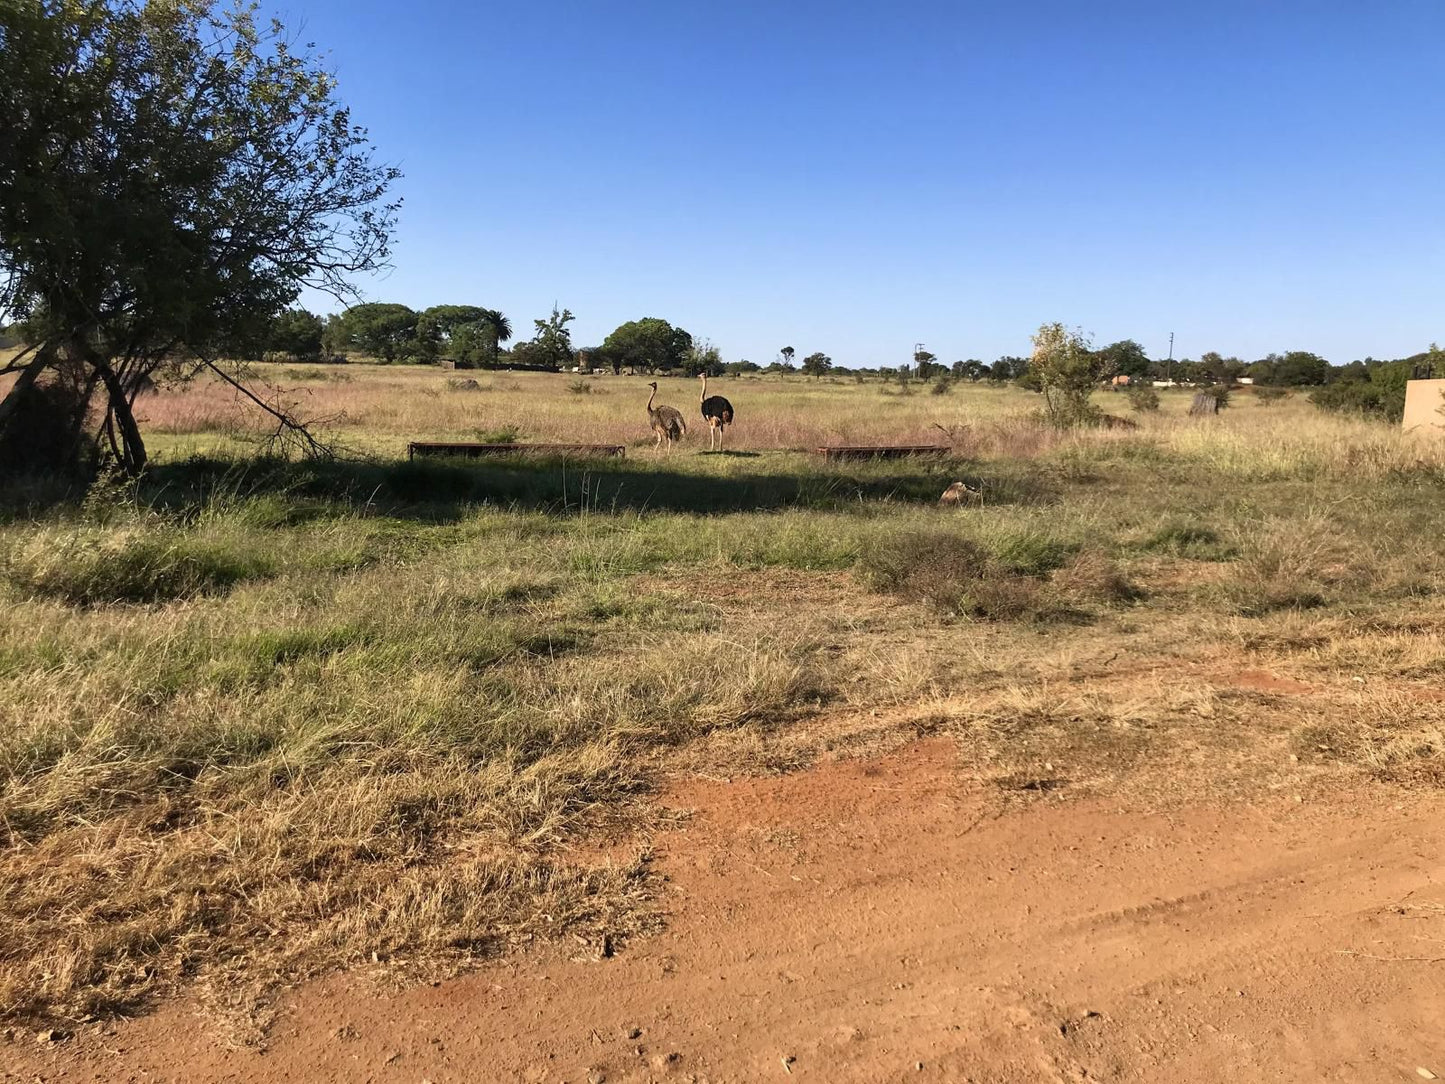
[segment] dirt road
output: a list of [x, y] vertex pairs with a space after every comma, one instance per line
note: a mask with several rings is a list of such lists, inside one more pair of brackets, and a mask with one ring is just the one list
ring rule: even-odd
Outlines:
[[657, 841], [668, 929], [607, 959], [569, 959], [561, 952], [516, 956], [452, 981], [383, 997], [363, 978], [338, 976], [290, 996], [265, 1050], [225, 1048], [186, 1004], [171, 1005], [135, 1022], [43, 1048], [24, 1035], [0, 1050], [12, 1079], [83, 1081], [772, 1081], [1417, 1081], [1445, 1075], [1445, 800], [1377, 789], [1335, 798], [1283, 795], [1256, 804], [1147, 815], [1101, 800], [1003, 801], [996, 789], [961, 780], [948, 739], [934, 739], [874, 761], [838, 762], [782, 779], [679, 782], [666, 800], [696, 815]]

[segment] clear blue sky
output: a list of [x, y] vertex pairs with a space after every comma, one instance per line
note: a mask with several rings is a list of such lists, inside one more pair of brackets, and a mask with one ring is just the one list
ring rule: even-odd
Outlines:
[[1081, 326], [1101, 344], [1129, 336], [1162, 358], [1172, 329], [1178, 358], [1214, 349], [1250, 360], [1273, 350], [1312, 349], [1335, 361], [1407, 355], [1445, 338], [1445, 1], [1227, 0], [1212, 3], [1098, 2], [605, 2], [276, 0], [285, 20], [329, 53], [355, 120], [369, 127], [383, 159], [403, 167], [404, 206], [392, 272], [363, 285], [368, 298], [412, 304], [475, 303], [504, 310], [522, 338], [555, 301], [575, 312], [574, 342], [591, 346], [625, 320], [658, 315], [718, 344], [726, 358], [769, 362], [783, 345], [826, 352], [843, 365], [898, 364], [919, 340], [945, 360], [1027, 353], [1029, 332], [1046, 320]]

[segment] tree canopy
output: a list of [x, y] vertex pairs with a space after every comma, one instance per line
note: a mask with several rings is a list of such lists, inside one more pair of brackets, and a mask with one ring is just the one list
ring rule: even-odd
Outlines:
[[833, 363], [831, 357], [821, 352], [816, 352], [804, 358], [801, 364], [802, 371], [819, 379], [831, 369]]
[[1141, 345], [1133, 340], [1121, 340], [1099, 349], [1098, 354], [1103, 364], [1116, 374], [1138, 379], [1147, 376], [1150, 370], [1150, 360]]
[[0, 310], [26, 322], [30, 351], [1, 368], [20, 375], [0, 405], [0, 435], [38, 391], [67, 379], [86, 402], [98, 393], [104, 406], [98, 436], [124, 470], [139, 471], [147, 454], [132, 408], [135, 395], [162, 366], [208, 365], [244, 391], [245, 383], [215, 360], [236, 343], [255, 341], [270, 320], [307, 288], [350, 297], [353, 277], [385, 264], [398, 206], [386, 194], [398, 171], [375, 163], [366, 133], [337, 100], [335, 80], [311, 47], [295, 50], [279, 22], [260, 24], [247, 6], [221, 7], [213, 0], [150, 4], [135, 0], [31, 0], [0, 4]]
[[1033, 337], [1034, 349], [1029, 368], [1030, 375], [1035, 377], [1044, 396], [1049, 420], [1059, 426], [1079, 425], [1093, 421], [1096, 410], [1090, 403], [1091, 394], [1098, 382], [1109, 373], [1108, 363], [1092, 350], [1082, 333], [1069, 330], [1059, 323], [1043, 324]]
[[422, 356], [418, 332], [420, 315], [404, 304], [371, 302], [356, 305], [339, 315], [328, 328], [328, 340], [332, 348], [340, 352], [354, 352], [388, 362]]
[[693, 339], [689, 333], [660, 318], [648, 317], [622, 324], [611, 333], [603, 343], [604, 352], [617, 372], [623, 367], [664, 371], [685, 368], [693, 345]]
[[266, 353], [283, 354], [299, 360], [314, 360], [322, 354], [324, 331], [324, 325], [320, 317], [302, 308], [290, 308], [281, 313], [272, 320], [265, 344]]

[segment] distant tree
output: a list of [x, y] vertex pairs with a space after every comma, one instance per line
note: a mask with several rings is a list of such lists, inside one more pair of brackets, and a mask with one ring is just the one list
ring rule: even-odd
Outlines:
[[742, 359], [736, 362], [725, 363], [724, 368], [727, 373], [732, 374], [741, 374], [754, 373], [762, 371], [762, 367], [748, 359]]
[[1101, 379], [1109, 374], [1107, 363], [1091, 350], [1083, 333], [1068, 330], [1060, 323], [1043, 324], [1033, 337], [1034, 349], [1029, 368], [1038, 381], [1045, 400], [1045, 412], [1051, 424], [1066, 427], [1095, 422], [1099, 412], [1090, 403], [1091, 395]]
[[1233, 357], [1224, 357], [1217, 352], [1211, 351], [1202, 355], [1199, 361], [1202, 378], [1211, 383], [1226, 385], [1236, 381], [1244, 372], [1246, 367], [1240, 359]]
[[1286, 386], [1319, 385], [1324, 384], [1330, 367], [1325, 359], [1315, 354], [1304, 351], [1289, 351], [1282, 356], [1276, 366], [1273, 383]]
[[801, 366], [804, 373], [819, 379], [832, 368], [832, 359], [821, 352], [816, 352], [805, 357]]
[[956, 361], [951, 367], [951, 371], [955, 379], [976, 382], [989, 374], [989, 367], [979, 360], [974, 359]]
[[791, 371], [795, 354], [795, 349], [791, 346], [785, 346], [780, 351], [780, 356], [786, 371]]
[[932, 379], [936, 371], [943, 367], [936, 365], [936, 355], [928, 351], [920, 349], [913, 354], [913, 361], [919, 381], [926, 382]]
[[[1311, 393], [1310, 400], [1316, 407], [1330, 412], [1355, 413], [1397, 424], [1403, 419], [1406, 389], [1416, 367], [1413, 358], [1399, 361], [1378, 364], [1369, 370], [1369, 379], [1362, 381], [1333, 382]], [[1445, 353], [1440, 358], [1445, 363]]]
[[994, 362], [989, 371], [989, 378], [994, 381], [1005, 382], [1020, 379], [1028, 369], [1028, 360], [1023, 358], [1011, 356], [1002, 356]]
[[548, 318], [534, 320], [535, 332], [526, 352], [530, 364], [538, 364], [559, 369], [570, 367], [573, 361], [573, 349], [567, 324], [575, 319], [570, 310], [559, 310], [555, 308]]
[[704, 374], [714, 377], [723, 375], [725, 368], [718, 348], [706, 339], [693, 342], [685, 356], [683, 367], [686, 375], [694, 377]]
[[478, 362], [476, 351], [480, 344], [475, 331], [482, 322], [488, 310], [472, 305], [436, 305], [421, 312], [416, 323], [416, 355], [423, 360], [430, 360], [446, 354], [465, 366]]
[[220, 360], [257, 341], [272, 318], [308, 287], [343, 297], [355, 297], [354, 280], [386, 263], [397, 207], [386, 198], [397, 171], [374, 165], [366, 135], [335, 96], [336, 80], [323, 56], [294, 40], [278, 22], [257, 19], [255, 5], [198, 0], [5, 0], [0, 12], [0, 312], [23, 320], [34, 333], [33, 352], [0, 365], [17, 378], [0, 397], [0, 438], [46, 381], [74, 384], [81, 394], [80, 425], [99, 418], [86, 443], [101, 443], [128, 474], [143, 470], [148, 454], [134, 410], [136, 395], [154, 379], [212, 371], [277, 419], [279, 429], [313, 451], [321, 448], [295, 419], [249, 390], [245, 371]]
[[1103, 363], [1109, 370], [1118, 375], [1126, 375], [1132, 378], [1142, 378], [1149, 374], [1150, 360], [1141, 345], [1133, 340], [1122, 340], [1101, 348], [1098, 352]]
[[1246, 373], [1256, 384], [1267, 386], [1275, 383], [1275, 375], [1280, 355], [1272, 353], [1248, 365]]
[[1374, 359], [1356, 360], [1346, 365], [1331, 368], [1327, 378], [1328, 383], [1344, 383], [1361, 382], [1369, 380], [1370, 370], [1369, 362]]
[[685, 367], [693, 344], [692, 335], [661, 318], [647, 317], [620, 325], [605, 340], [604, 345], [617, 372], [624, 366], [664, 372]]
[[363, 303], [346, 310], [327, 330], [334, 347], [341, 352], [353, 352], [372, 357], [388, 363], [403, 359], [417, 357], [420, 353], [417, 333], [419, 314], [406, 305], [395, 303]]
[[494, 368], [497, 364], [500, 350], [500, 344], [508, 341], [512, 338], [513, 330], [509, 320], [503, 313], [497, 310], [487, 309], [481, 323], [486, 329], [490, 343], [491, 363]]
[[322, 351], [324, 328], [321, 318], [301, 308], [291, 308], [281, 313], [272, 320], [265, 345], [266, 353], [286, 355], [298, 360], [314, 360], [320, 357]]

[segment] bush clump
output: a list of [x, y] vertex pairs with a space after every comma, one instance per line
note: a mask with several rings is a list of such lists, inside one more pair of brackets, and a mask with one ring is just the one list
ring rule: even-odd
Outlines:
[[1150, 413], [1157, 412], [1160, 408], [1160, 398], [1158, 392], [1153, 386], [1146, 384], [1136, 384], [1130, 386], [1127, 392], [1127, 396], [1131, 409], [1140, 413]]
[[[1097, 553], [1075, 555], [1072, 547], [1031, 535], [1009, 539], [998, 555], [971, 538], [944, 531], [897, 533], [879, 538], [860, 555], [856, 570], [869, 588], [927, 604], [945, 614], [993, 620], [1061, 620], [1084, 616], [1077, 607], [1082, 602], [1117, 602], [1135, 598], [1134, 589], [1112, 563]], [[1057, 570], [1051, 579], [1044, 573]]]

